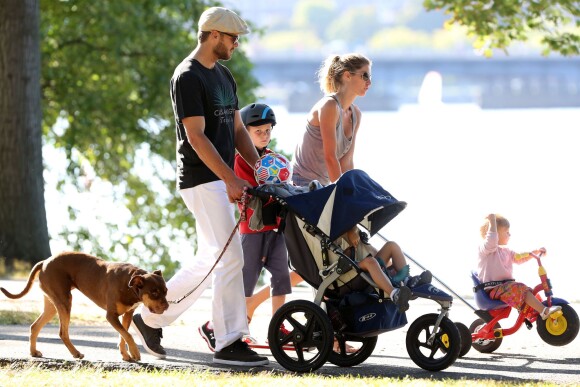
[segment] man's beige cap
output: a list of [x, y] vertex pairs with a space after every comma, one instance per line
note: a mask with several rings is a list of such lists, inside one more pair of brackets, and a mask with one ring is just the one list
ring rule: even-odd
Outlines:
[[221, 7], [212, 7], [203, 12], [199, 20], [199, 31], [209, 31], [214, 30], [235, 35], [249, 34], [250, 30], [245, 21], [239, 17], [236, 13], [228, 9]]

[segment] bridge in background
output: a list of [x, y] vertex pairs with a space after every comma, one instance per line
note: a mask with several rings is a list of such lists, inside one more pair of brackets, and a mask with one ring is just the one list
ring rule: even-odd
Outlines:
[[[357, 100], [357, 104], [364, 110], [397, 110], [401, 105], [417, 103], [417, 97], [426, 74], [433, 71], [440, 73], [442, 80], [442, 102], [447, 103], [473, 103], [484, 109], [569, 107], [580, 107], [580, 58], [549, 58], [432, 58], [384, 59], [373, 61], [372, 72], [372, 86], [366, 96]], [[267, 59], [256, 60], [253, 72], [263, 86], [263, 94], [267, 95], [266, 103], [285, 105], [290, 112], [307, 111], [322, 95], [317, 82], [316, 73], [320, 65], [320, 61], [299, 59]]]

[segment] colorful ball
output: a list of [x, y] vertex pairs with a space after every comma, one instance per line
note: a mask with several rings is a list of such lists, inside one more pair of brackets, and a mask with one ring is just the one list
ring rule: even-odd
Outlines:
[[291, 181], [292, 173], [292, 169], [290, 161], [283, 155], [276, 153], [268, 153], [261, 157], [256, 163], [254, 168], [256, 181], [259, 185], [266, 184], [275, 184], [288, 183]]

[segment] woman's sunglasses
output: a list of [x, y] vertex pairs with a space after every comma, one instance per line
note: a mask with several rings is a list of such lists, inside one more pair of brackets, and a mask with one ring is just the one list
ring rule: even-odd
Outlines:
[[353, 74], [360, 75], [363, 81], [368, 82], [372, 81], [371, 80], [371, 75], [367, 72], [359, 73], [355, 72], [351, 72], [351, 74]]

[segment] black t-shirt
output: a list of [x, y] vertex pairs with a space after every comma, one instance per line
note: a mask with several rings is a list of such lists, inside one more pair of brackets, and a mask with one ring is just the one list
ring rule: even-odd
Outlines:
[[235, 155], [234, 132], [234, 112], [238, 110], [237, 87], [232, 75], [226, 67], [217, 62], [213, 69], [206, 68], [196, 60], [189, 56], [176, 68], [170, 83], [170, 90], [176, 125], [177, 187], [182, 190], [213, 181], [220, 180], [200, 159], [197, 153], [188, 141], [182, 120], [187, 117], [204, 116], [205, 120], [205, 134], [216, 149], [226, 164], [233, 168]]

